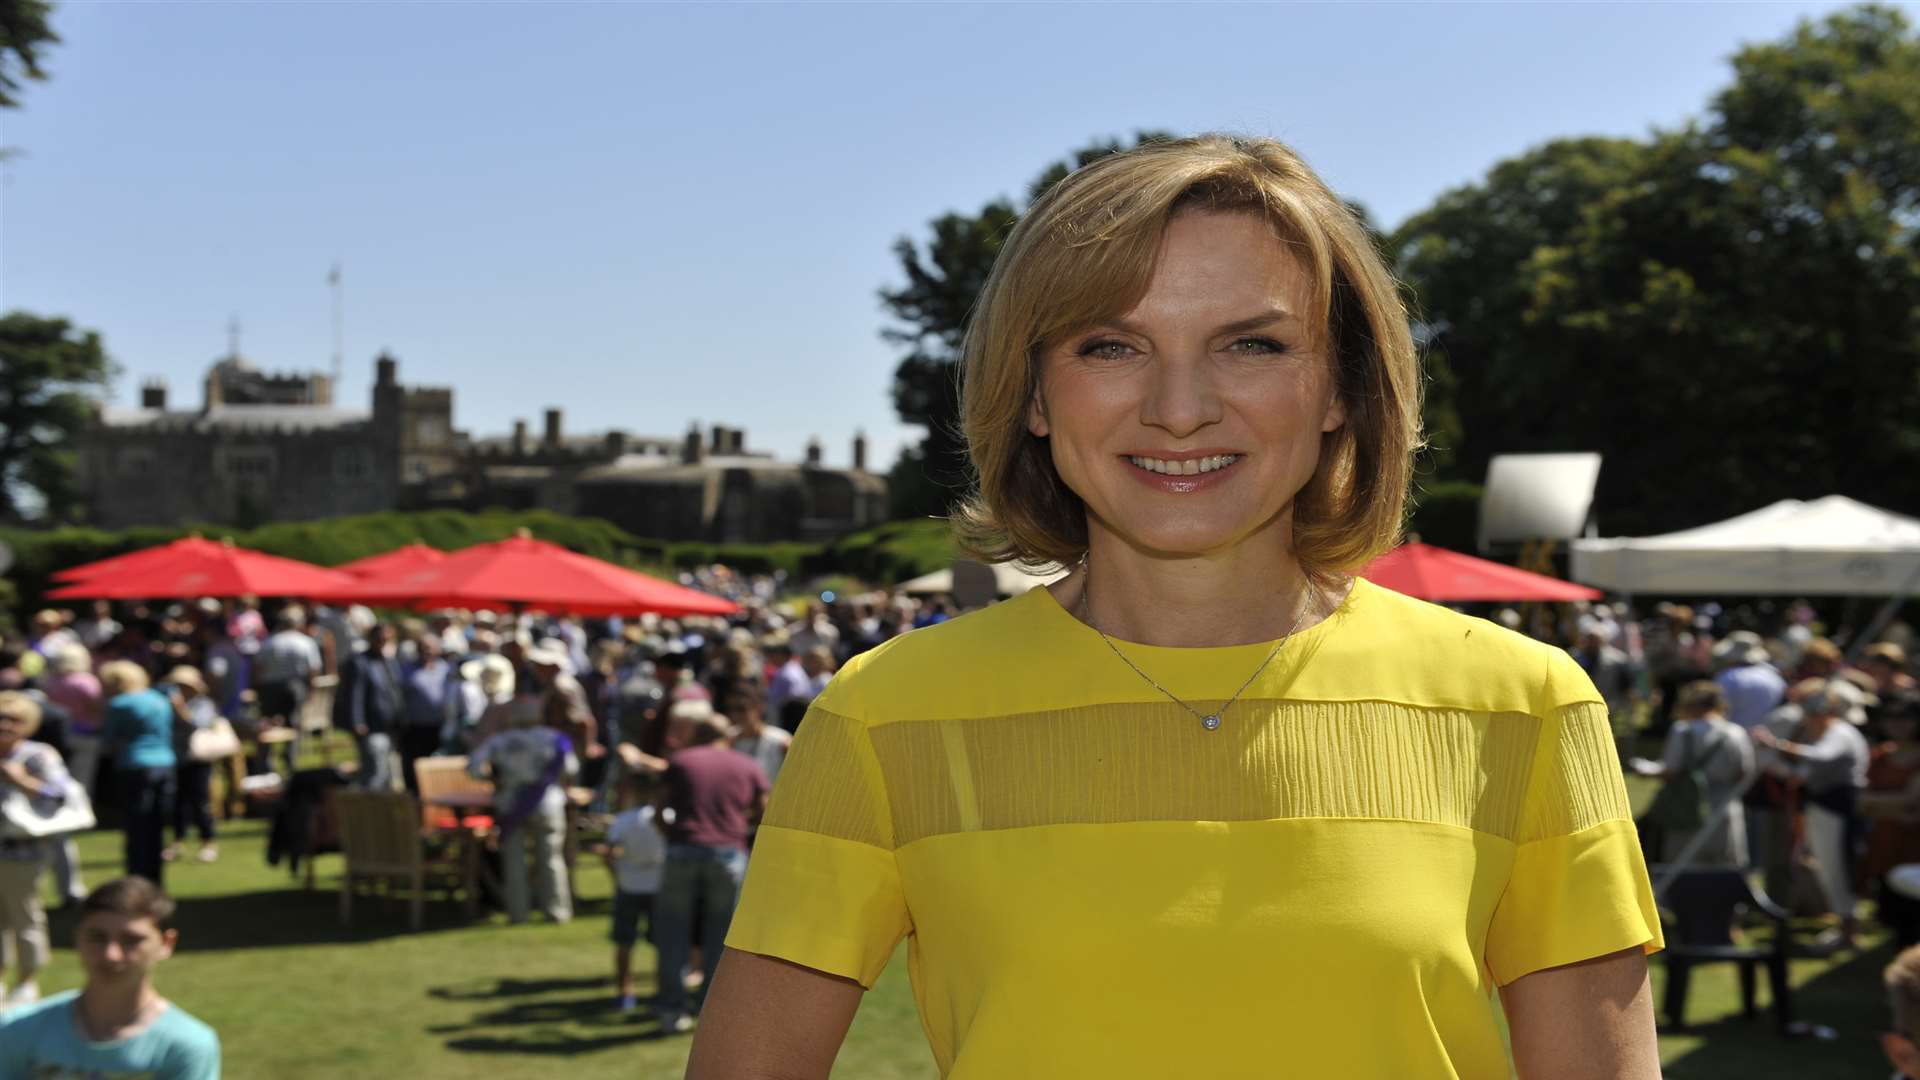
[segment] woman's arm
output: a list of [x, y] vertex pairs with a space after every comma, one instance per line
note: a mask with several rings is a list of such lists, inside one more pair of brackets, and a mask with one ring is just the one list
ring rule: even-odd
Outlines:
[[1639, 946], [1596, 959], [1536, 972], [1518, 979], [1500, 991], [1508, 1019], [1517, 1074], [1522, 1080], [1659, 1080], [1661, 1074], [1647, 961]]
[[855, 981], [758, 954], [726, 948], [705, 1004], [687, 1069], [686, 1080], [826, 1080], [865, 990]]

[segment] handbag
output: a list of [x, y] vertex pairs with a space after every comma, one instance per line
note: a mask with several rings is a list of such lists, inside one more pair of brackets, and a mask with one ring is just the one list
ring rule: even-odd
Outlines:
[[86, 789], [77, 782], [69, 782], [64, 798], [57, 802], [33, 798], [19, 788], [9, 786], [4, 796], [0, 796], [0, 836], [16, 839], [36, 839], [92, 829], [97, 822]]
[[1706, 763], [1694, 761], [1694, 737], [1699, 729], [1691, 726], [1684, 735], [1686, 754], [1681, 768], [1668, 778], [1656, 794], [1645, 815], [1645, 821], [1670, 833], [1684, 833], [1699, 829], [1713, 814], [1706, 796], [1706, 778], [1702, 766]]
[[229, 721], [222, 716], [205, 727], [194, 730], [188, 737], [188, 754], [195, 762], [210, 763], [223, 760], [240, 753], [242, 748], [238, 737]]

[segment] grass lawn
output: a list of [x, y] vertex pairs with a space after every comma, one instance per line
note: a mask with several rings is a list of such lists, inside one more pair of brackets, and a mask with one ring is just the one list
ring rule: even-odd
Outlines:
[[[321, 857], [319, 890], [308, 892], [283, 868], [264, 865], [264, 823], [248, 821], [225, 829], [220, 862], [170, 866], [167, 885], [180, 899], [181, 951], [160, 969], [161, 991], [215, 1026], [226, 1045], [226, 1075], [233, 1078], [404, 1077], [414, 1080], [471, 1077], [680, 1077], [690, 1040], [656, 1038], [651, 1020], [612, 1011], [606, 931], [611, 881], [601, 866], [582, 861], [580, 915], [572, 924], [508, 927], [501, 918], [464, 925], [454, 903], [429, 904], [426, 929], [408, 932], [401, 902], [360, 901], [353, 928], [343, 928], [336, 917], [338, 856]], [[1737, 984], [1731, 967], [1696, 972], [1689, 1015], [1697, 1030], [1660, 1038], [1669, 1078], [1885, 1077], [1874, 1036], [1885, 1017], [1877, 978], [1892, 951], [1883, 941], [1867, 953], [1841, 962], [1809, 960], [1794, 965], [1798, 1015], [1839, 1029], [1838, 1043], [1782, 1042], [1774, 1037], [1765, 1014], [1751, 1023], [1738, 1018]], [[902, 952], [864, 1003], [835, 1070], [838, 1077], [884, 1080], [935, 1076], [910, 994]], [[69, 916], [53, 916], [56, 953], [42, 984], [51, 992], [77, 985]], [[96, 883], [119, 869], [119, 834], [94, 832], [80, 839], [88, 879]], [[643, 950], [639, 992], [652, 990]], [[1656, 961], [1654, 973], [1656, 1001], [1663, 976]]]

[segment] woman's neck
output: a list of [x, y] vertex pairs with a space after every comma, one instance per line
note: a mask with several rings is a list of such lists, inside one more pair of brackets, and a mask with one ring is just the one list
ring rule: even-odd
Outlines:
[[1342, 591], [1309, 586], [1306, 576], [1285, 546], [1257, 538], [1220, 553], [1187, 557], [1171, 557], [1142, 552], [1112, 534], [1094, 529], [1087, 563], [1050, 588], [1060, 605], [1108, 636], [1145, 644], [1175, 647], [1219, 647], [1271, 641], [1316, 624], [1338, 605]]

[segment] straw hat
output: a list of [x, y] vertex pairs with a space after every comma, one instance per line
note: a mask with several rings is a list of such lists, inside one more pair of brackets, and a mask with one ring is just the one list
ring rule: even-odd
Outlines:
[[564, 672], [571, 672], [572, 664], [569, 651], [565, 643], [558, 639], [546, 638], [524, 649], [524, 659], [528, 664], [558, 668]]
[[203, 677], [197, 668], [184, 665], [173, 669], [165, 676], [165, 681], [192, 690], [198, 694], [205, 695], [209, 692]]
[[460, 671], [462, 678], [477, 685], [488, 698], [495, 699], [511, 695], [515, 686], [514, 666], [507, 659], [497, 654], [488, 654], [462, 664]]

